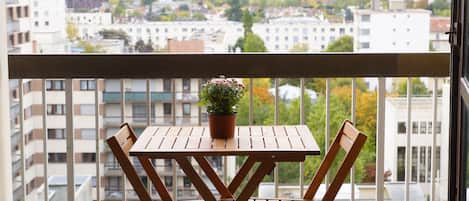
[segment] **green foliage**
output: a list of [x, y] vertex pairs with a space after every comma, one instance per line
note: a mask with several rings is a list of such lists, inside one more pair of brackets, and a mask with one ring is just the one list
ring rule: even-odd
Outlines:
[[113, 11], [113, 16], [116, 17], [124, 17], [125, 15], [126, 10], [126, 6], [124, 2], [125, 1], [120, 0], [119, 1]]
[[333, 42], [329, 44], [325, 51], [328, 52], [353, 52], [353, 37], [349, 36], [342, 36]]
[[450, 8], [450, 4], [445, 0], [436, 0], [428, 6], [427, 9], [432, 11], [433, 14], [439, 16], [450, 16], [451, 12]]
[[227, 20], [234, 21], [241, 21], [242, 15], [241, 4], [240, 0], [227, 0], [228, 5], [229, 3], [230, 8], [225, 11], [225, 16], [229, 19]]
[[194, 13], [192, 17], [194, 20], [201, 21], [206, 21], [207, 19], [205, 15], [201, 13]]
[[141, 39], [137, 41], [134, 47], [135, 49], [135, 51], [140, 52], [148, 52], [146, 53], [152, 52], [154, 51], [153, 44], [151, 40], [148, 40], [146, 44], [142, 39], [141, 41]]
[[266, 52], [267, 50], [267, 48], [266, 48], [263, 40], [257, 35], [253, 33], [248, 33], [245, 38], [244, 40], [243, 47], [243, 52]]
[[67, 25], [66, 30], [67, 36], [70, 41], [75, 41], [73, 40], [77, 39], [78, 35], [78, 29], [73, 23], [69, 22], [67, 22]]
[[[412, 78], [411, 83], [412, 81], [412, 95], [422, 96], [430, 94], [424, 83], [418, 78]], [[407, 79], [399, 80], [397, 86], [394, 86], [393, 92], [400, 96], [406, 96], [407, 94]]]
[[102, 47], [98, 45], [94, 45], [86, 41], [80, 41], [78, 45], [78, 47], [83, 48], [83, 53], [102, 53], [106, 52], [102, 49]]
[[244, 36], [246, 37], [248, 33], [252, 33], [252, 28], [254, 21], [253, 22], [253, 17], [250, 12], [247, 9], [243, 11], [242, 18], [243, 25], [244, 31]]
[[290, 50], [290, 52], [298, 52], [296, 53], [308, 52], [308, 44], [304, 43], [297, 43], [299, 44], [295, 44]]
[[208, 114], [225, 115], [236, 114], [238, 110], [238, 104], [243, 96], [244, 94], [244, 85], [236, 80], [234, 79], [214, 79], [209, 82], [203, 86], [200, 97], [200, 101], [201, 105], [206, 106]]

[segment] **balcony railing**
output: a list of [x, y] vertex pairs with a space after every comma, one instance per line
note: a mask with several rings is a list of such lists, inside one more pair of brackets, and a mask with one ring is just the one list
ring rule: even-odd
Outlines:
[[[144, 124], [148, 126], [155, 124], [151, 111], [152, 102], [156, 100], [172, 102], [172, 111], [176, 111], [175, 104], [178, 99], [174, 79], [183, 78], [200, 78], [199, 87], [202, 79], [222, 75], [229, 77], [245, 78], [249, 80], [248, 94], [249, 99], [248, 112], [248, 124], [255, 124], [254, 78], [272, 78], [275, 90], [274, 103], [273, 124], [279, 124], [280, 100], [279, 93], [279, 78], [298, 78], [300, 91], [299, 124], [306, 124], [305, 99], [306, 78], [322, 78], [326, 79], [324, 95], [326, 102], [324, 117], [325, 121], [324, 129], [325, 149], [327, 149], [331, 138], [331, 99], [331, 78], [352, 78], [350, 95], [351, 120], [355, 122], [357, 118], [357, 78], [373, 77], [377, 78], [376, 129], [376, 163], [375, 170], [376, 180], [374, 184], [367, 186], [374, 186], [374, 200], [381, 201], [387, 199], [385, 191], [385, 143], [384, 139], [385, 121], [386, 77], [407, 77], [407, 88], [412, 89], [411, 77], [427, 77], [435, 83], [432, 90], [432, 120], [434, 126], [437, 121], [437, 106], [438, 81], [449, 76], [449, 61], [450, 57], [448, 53], [389, 53], [384, 54], [264, 54], [160, 55], [9, 55], [10, 79], [20, 79], [20, 83], [25, 79], [42, 79], [42, 102], [47, 104], [48, 98], [44, 87], [45, 79], [66, 79], [65, 102], [66, 111], [74, 111], [74, 96], [73, 79], [96, 79], [97, 84], [102, 79], [122, 79], [120, 92], [105, 92], [99, 91], [102, 86], [98, 86], [94, 92], [95, 110], [96, 150], [101, 150], [103, 138], [100, 137], [100, 129], [110, 122], [121, 123], [128, 119], [126, 102], [137, 101], [146, 103], [147, 113]], [[68, 200], [73, 201], [75, 189], [74, 181], [76, 168], [74, 153], [77, 148], [74, 142], [75, 125], [73, 112], [67, 112], [65, 117], [66, 137]], [[436, 165], [435, 154], [437, 136], [433, 125], [431, 149], [431, 172], [430, 199], [436, 200]], [[96, 200], [116, 198], [120, 200], [132, 197], [123, 181], [122, 189], [105, 190], [97, 188]], [[405, 157], [409, 159], [411, 155], [411, 114], [412, 96], [411, 90], [407, 90], [407, 112]], [[151, 79], [173, 78], [171, 93], [151, 92]], [[46, 114], [42, 113], [44, 156], [44, 178], [48, 176], [48, 154], [47, 125], [51, 123]], [[100, 103], [119, 103], [121, 116], [100, 117]], [[125, 79], [146, 79], [146, 92], [126, 92]], [[404, 191], [406, 198], [410, 198], [412, 162], [406, 159]], [[300, 196], [304, 191], [304, 186], [310, 181], [305, 181], [305, 168], [303, 162], [299, 166], [298, 188]], [[177, 180], [179, 172], [173, 161], [172, 170], [174, 197], [182, 196], [178, 192], [179, 185]], [[96, 155], [96, 186], [101, 186], [102, 165], [99, 151]], [[273, 176], [275, 195], [279, 196], [279, 168], [275, 168]], [[350, 199], [354, 201], [357, 195], [355, 191], [354, 170], [351, 171]], [[175, 120], [179, 118], [175, 112], [171, 112], [170, 126], [184, 124]], [[229, 179], [227, 175], [227, 157], [223, 157], [223, 178], [225, 182]], [[202, 125], [203, 121], [202, 109], [199, 106], [196, 124]], [[20, 107], [24, 108], [24, 97], [20, 94]], [[104, 165], [104, 169], [111, 169], [115, 166]], [[192, 96], [188, 99], [198, 101], [197, 96]], [[19, 85], [21, 94], [23, 94], [23, 86]], [[24, 110], [19, 110], [24, 120]], [[21, 132], [26, 132], [21, 125]], [[21, 159], [25, 160], [24, 151]], [[23, 178], [22, 187], [26, 185]], [[155, 116], [165, 116], [160, 113]], [[21, 195], [26, 197], [26, 191]], [[99, 93], [103, 93], [102, 100]], [[20, 148], [24, 150], [24, 143]], [[26, 174], [22, 168], [22, 175]], [[26, 123], [22, 119], [21, 124]]]

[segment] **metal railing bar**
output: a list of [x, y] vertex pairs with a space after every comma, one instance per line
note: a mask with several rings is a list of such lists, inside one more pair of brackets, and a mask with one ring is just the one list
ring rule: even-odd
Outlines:
[[[146, 106], [147, 112], [146, 121], [146, 125], [147, 127], [151, 126], [152, 110], [151, 103], [152, 105], [151, 98], [151, 81], [152, 80], [148, 79], [146, 81]], [[151, 198], [152, 196], [152, 189], [150, 179], [147, 175], [147, 190], [150, 196]]]
[[[125, 96], [125, 81], [126, 80], [122, 79], [120, 81], [120, 87], [121, 103], [120, 107], [121, 111], [121, 124], [125, 123], [126, 122], [126, 118], [125, 103], [126, 105]], [[125, 174], [121, 169], [122, 173], [122, 181], [121, 179], [122, 185], [122, 201], [126, 201], [127, 194], [126, 185], [126, 178]]]
[[[357, 127], [356, 116], [356, 99], [357, 93], [356, 89], [357, 85], [356, 81], [357, 82], [356, 78], [352, 78], [352, 83], [351, 102], [351, 120]], [[355, 165], [353, 165], [350, 171], [350, 176], [351, 192], [351, 196], [350, 200], [352, 201], [355, 201]]]
[[[278, 125], [279, 123], [279, 80], [280, 79], [276, 78], [274, 80], [275, 89], [274, 104], [274, 125]], [[276, 163], [274, 171], [274, 181], [275, 197], [279, 197], [279, 163]]]
[[[198, 104], [198, 125], [201, 126], [202, 126], [202, 106], [201, 108], [200, 104]], [[202, 87], [202, 80], [200, 79], [198, 79], [198, 95], [200, 98], [200, 95]]]
[[437, 107], [438, 103], [437, 104], [438, 98], [437, 100], [438, 94], [438, 78], [434, 78], [433, 80], [434, 84], [433, 83], [432, 108], [432, 138], [431, 163], [431, 201], [436, 201], [436, 181], [435, 183], [436, 175], [436, 144], [437, 138], [436, 131], [437, 115], [438, 115], [437, 111]]
[[[109, 54], [65, 55], [25, 55], [13, 54], [9, 56], [9, 75], [11, 79], [20, 78], [112, 78], [116, 79], [125, 78], [167, 78], [216, 77], [222, 74], [228, 77], [237, 77], [241, 78], [254, 77], [271, 77], [275, 78], [286, 77], [290, 78], [315, 77], [411, 77], [419, 76], [430, 77], [449, 77], [450, 53], [343, 53], [325, 54], [320, 54], [171, 54], [140, 54], [124, 55]], [[311, 68], [311, 64], [315, 64], [316, 68]], [[379, 69], [375, 66], [379, 64]]]
[[[42, 111], [43, 109], [42, 116], [42, 122], [43, 142], [43, 163], [44, 169], [43, 167], [44, 183], [44, 201], [49, 201], [49, 194], [48, 189], [49, 191], [48, 176], [48, 140], [47, 119], [47, 103], [46, 84], [46, 80], [42, 78], [41, 96], [42, 94]], [[101, 200], [96, 200], [99, 201]]]
[[[330, 137], [330, 78], [327, 78], [326, 80], [325, 99], [325, 143], [325, 153], [327, 153], [329, 149]], [[329, 172], [327, 172], [324, 181], [325, 179], [325, 183], [326, 189], [329, 185]]]
[[20, 108], [19, 115], [19, 120], [20, 144], [20, 156], [21, 160], [20, 164], [21, 168], [20, 180], [22, 188], [21, 191], [21, 199], [25, 201], [26, 201], [26, 180], [25, 176], [26, 170], [26, 164], [25, 159], [26, 161], [25, 154], [25, 147], [24, 118], [25, 118], [24, 111], [24, 94], [23, 79], [18, 79], [19, 101]]
[[100, 131], [100, 120], [99, 118], [100, 114], [99, 93], [100, 90], [99, 79], [94, 79], [95, 85], [94, 96], [95, 100], [95, 123], [96, 151], [96, 201], [101, 201], [101, 171], [100, 167], [101, 163], [101, 151], [100, 153], [101, 148], [100, 144], [101, 140]]
[[75, 176], [74, 165], [75, 161], [74, 150], [74, 124], [73, 119], [74, 121], [74, 117], [73, 86], [73, 79], [66, 79], [66, 89], [65, 93], [66, 113], [66, 150], [67, 160], [66, 158], [67, 164], [66, 168], [67, 170], [67, 201], [75, 201]]
[[[175, 126], [176, 124], [176, 81], [175, 79], [171, 79], [171, 84], [172, 102], [172, 114], [171, 112], [172, 118], [172, 125]], [[173, 200], [177, 200], [177, 165], [176, 160], [173, 159], [172, 162], [172, 192]]]
[[377, 106], [377, 122], [376, 129], [377, 127], [376, 136], [376, 193], [376, 199], [374, 200], [380, 201], [384, 201], [384, 157], [385, 123], [385, 92], [386, 94], [385, 83], [386, 83], [385, 78], [381, 77], [378, 80]]
[[[301, 125], [305, 125], [305, 96], [304, 98], [305, 92], [305, 80], [306, 79], [302, 78], [300, 80], [300, 123]], [[299, 171], [300, 173], [299, 178], [300, 192], [300, 196], [303, 197], [304, 193], [304, 162], [300, 162], [299, 167]]]
[[412, 106], [411, 108], [412, 100], [412, 78], [410, 77], [408, 78], [407, 79], [407, 118], [406, 149], [406, 157], [405, 164], [406, 162], [405, 175], [405, 199], [406, 201], [410, 201], [410, 191], [411, 174], [410, 176], [411, 170], [411, 165], [412, 161], [411, 154], [411, 124]]
[[254, 121], [253, 107], [254, 97], [253, 93], [254, 83], [253, 78], [250, 78], [249, 81], [249, 87], [248, 91], [249, 95], [249, 125], [253, 125]]

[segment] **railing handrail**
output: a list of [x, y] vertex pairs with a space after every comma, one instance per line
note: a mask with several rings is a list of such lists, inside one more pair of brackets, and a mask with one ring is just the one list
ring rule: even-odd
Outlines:
[[446, 52], [430, 53], [329, 53], [307, 54], [70, 54], [26, 55], [15, 54], [9, 55], [9, 75], [11, 79], [28, 78], [40, 78], [101, 78], [114, 79], [139, 78], [143, 79], [162, 78], [205, 78], [223, 75], [230, 77], [251, 78], [261, 77], [284, 78], [333, 77], [449, 77], [450, 54]]

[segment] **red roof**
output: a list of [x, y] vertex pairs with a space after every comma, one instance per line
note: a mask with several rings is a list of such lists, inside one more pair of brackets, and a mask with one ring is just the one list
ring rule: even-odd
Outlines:
[[430, 31], [433, 32], [446, 32], [450, 30], [450, 18], [448, 17], [433, 17], [431, 18], [430, 27]]

